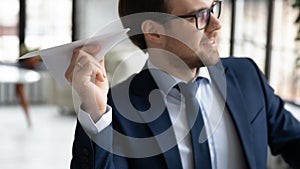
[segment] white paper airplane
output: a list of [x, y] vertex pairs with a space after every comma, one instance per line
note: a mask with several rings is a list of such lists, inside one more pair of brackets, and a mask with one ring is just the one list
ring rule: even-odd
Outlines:
[[129, 30], [128, 28], [120, 31], [108, 33], [96, 36], [86, 39], [75, 41], [74, 42], [50, 48], [32, 52], [24, 55], [18, 59], [23, 59], [33, 57], [39, 55], [44, 62], [47, 68], [53, 76], [59, 85], [63, 86], [67, 84], [68, 82], [64, 75], [64, 74], [70, 63], [72, 55], [74, 49], [80, 47], [87, 45], [98, 44], [101, 48], [99, 53], [95, 56], [98, 61], [114, 46], [119, 42], [126, 38], [126, 34]]

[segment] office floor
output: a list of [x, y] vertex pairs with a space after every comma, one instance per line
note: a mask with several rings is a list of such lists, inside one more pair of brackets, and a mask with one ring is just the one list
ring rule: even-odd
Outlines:
[[[3, 169], [60, 169], [64, 169], [69, 168], [69, 164], [71, 159], [71, 151], [74, 131], [76, 120], [75, 116], [61, 114], [59, 108], [54, 106], [38, 106], [34, 105], [30, 107], [30, 113], [33, 125], [31, 128], [28, 128], [26, 123], [25, 116], [20, 106], [8, 106], [0, 105], [0, 168]], [[283, 168], [284, 165], [278, 164], [278, 159], [274, 158], [270, 158], [269, 168], [272, 169]], [[294, 112], [298, 119], [300, 120], [300, 109], [290, 105], [286, 107]]]
[[69, 168], [69, 165], [71, 157], [71, 149], [75, 124], [76, 120], [76, 116], [62, 115], [57, 107], [53, 106], [31, 106], [30, 111], [31, 119], [33, 124], [31, 128], [28, 128], [26, 123], [25, 116], [20, 106], [6, 106], [0, 105], [0, 168], [4, 169], [64, 169]]

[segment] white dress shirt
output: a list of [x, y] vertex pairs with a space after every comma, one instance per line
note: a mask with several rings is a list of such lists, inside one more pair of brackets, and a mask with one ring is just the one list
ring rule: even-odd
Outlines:
[[[211, 134], [208, 134], [208, 142], [211, 158], [212, 169], [233, 169], [246, 168], [246, 163], [239, 138], [230, 115], [226, 107], [224, 112], [221, 105], [216, 106], [212, 101], [213, 96], [211, 86], [211, 80], [207, 67], [201, 67], [198, 72], [197, 77], [202, 77], [196, 96], [196, 97], [199, 102], [206, 129]], [[167, 74], [157, 68], [148, 60], [148, 67], [153, 77], [159, 88], [165, 95], [165, 100], [178, 144], [177, 144], [179, 151], [182, 165], [184, 169], [193, 169], [193, 155], [190, 135], [185, 133], [189, 131], [185, 109], [185, 104], [181, 104], [181, 96], [178, 90], [174, 88], [175, 85], [183, 81], [168, 74], [173, 80], [163, 80]], [[78, 114], [78, 118], [81, 124], [86, 131], [93, 135], [100, 132], [112, 122], [112, 112], [109, 105], [107, 111], [98, 122], [94, 123], [89, 114], [80, 109]], [[218, 118], [217, 124], [212, 122], [210, 114], [211, 110], [215, 112], [218, 111], [221, 118]], [[215, 110], [216, 107], [221, 109]]]

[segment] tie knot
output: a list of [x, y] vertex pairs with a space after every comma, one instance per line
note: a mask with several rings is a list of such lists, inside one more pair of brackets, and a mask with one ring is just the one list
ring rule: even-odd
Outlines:
[[179, 85], [176, 85], [176, 88], [183, 94], [186, 99], [188, 98], [195, 97], [196, 93], [200, 83], [201, 78], [199, 76], [195, 81], [187, 83], [181, 82], [177, 84]]

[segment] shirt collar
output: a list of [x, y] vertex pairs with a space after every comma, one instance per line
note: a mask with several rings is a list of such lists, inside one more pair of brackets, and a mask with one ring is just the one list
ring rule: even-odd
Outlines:
[[[158, 68], [148, 59], [147, 62], [147, 66], [150, 72], [158, 86], [165, 94], [168, 94], [172, 88], [176, 85], [181, 82], [186, 82], [176, 77], [171, 75], [164, 71]], [[211, 82], [211, 78], [208, 71], [207, 67], [200, 67], [197, 73], [197, 77], [194, 78], [193, 81], [198, 77], [200, 77], [204, 79], [207, 79], [209, 83]]]

